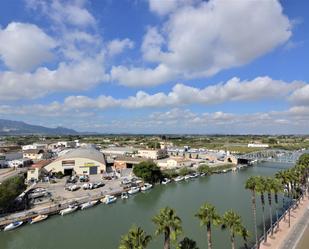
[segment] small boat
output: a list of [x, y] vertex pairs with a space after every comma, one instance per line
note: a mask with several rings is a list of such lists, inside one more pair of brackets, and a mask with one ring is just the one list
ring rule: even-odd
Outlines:
[[64, 215], [71, 213], [77, 210], [78, 208], [78, 206], [73, 205], [71, 206], [70, 206], [67, 208], [60, 211], [59, 214], [63, 216]]
[[171, 180], [167, 178], [164, 178], [162, 182], [161, 183], [161, 184], [165, 184], [165, 185], [171, 182]]
[[110, 204], [116, 202], [117, 199], [118, 198], [112, 195], [107, 195], [99, 201], [103, 202], [102, 203], [106, 204]]
[[188, 180], [192, 178], [192, 176], [191, 175], [187, 175], [183, 177], [185, 178], [183, 179]]
[[190, 178], [195, 178], [199, 176], [199, 174], [197, 173], [192, 173], [190, 176]]
[[206, 175], [206, 173], [201, 173], [200, 176], [202, 176], [202, 177]]
[[126, 192], [122, 192], [121, 197], [121, 199], [128, 199], [129, 197], [128, 193]]
[[84, 203], [79, 207], [81, 207], [81, 211], [82, 210], [92, 207], [96, 204], [97, 204], [98, 201], [96, 200], [92, 201], [91, 201]]
[[145, 183], [144, 186], [141, 187], [141, 191], [146, 191], [152, 188], [153, 185], [148, 183]]
[[175, 180], [173, 181], [178, 182], [184, 180], [184, 177], [180, 176], [179, 176], [173, 179]]
[[39, 215], [37, 216], [31, 220], [30, 224], [33, 224], [44, 220], [48, 218], [48, 215]]
[[129, 193], [130, 195], [138, 193], [140, 190], [140, 188], [138, 187], [130, 187], [132, 188], [128, 191], [128, 195]]
[[17, 222], [13, 222], [6, 226], [5, 227], [3, 231], [9, 231], [15, 229], [23, 224], [23, 221], [15, 221]]

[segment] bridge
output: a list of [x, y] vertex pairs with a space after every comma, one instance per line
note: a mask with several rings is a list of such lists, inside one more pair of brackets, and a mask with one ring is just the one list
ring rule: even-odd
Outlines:
[[237, 157], [239, 161], [244, 160], [246, 160], [250, 162], [255, 162], [253, 161], [260, 162], [264, 162], [285, 163], [296, 163], [298, 159], [301, 155], [305, 153], [309, 153], [309, 150], [302, 150], [292, 151], [277, 149], [268, 149], [266, 150], [258, 151], [245, 154], [241, 155], [238, 155]]

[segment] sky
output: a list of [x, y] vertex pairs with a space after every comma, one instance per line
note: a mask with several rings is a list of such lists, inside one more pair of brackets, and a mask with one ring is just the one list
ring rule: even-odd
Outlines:
[[23, 121], [28, 123], [53, 127], [62, 126], [80, 131], [112, 133], [261, 134], [309, 134], [309, 129], [309, 2], [305, 0], [233, 0], [229, 1], [221, 0], [104, 0], [100, 1], [82, 0], [5, 0], [0, 2], [0, 118]]

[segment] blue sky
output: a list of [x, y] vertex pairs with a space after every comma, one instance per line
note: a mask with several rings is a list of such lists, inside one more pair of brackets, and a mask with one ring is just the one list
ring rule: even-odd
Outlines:
[[73, 1], [11, 0], [0, 2], [0, 117], [53, 127], [64, 126], [81, 131], [147, 133], [183, 133], [292, 134], [308, 134], [309, 108], [309, 48], [308, 3], [304, 0], [299, 1], [277, 0], [258, 1], [188, 0], [141, 0], [103, 1], [77, 0]]

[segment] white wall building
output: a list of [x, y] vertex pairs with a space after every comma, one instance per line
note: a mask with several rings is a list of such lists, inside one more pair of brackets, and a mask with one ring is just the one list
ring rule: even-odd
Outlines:
[[164, 150], [158, 149], [160, 150], [138, 150], [138, 156], [141, 157], [148, 159], [156, 160], [159, 159], [166, 158], [167, 156], [167, 152], [168, 151]]
[[257, 148], [267, 148], [270, 146], [268, 144], [254, 143], [250, 143], [249, 142], [248, 147]]

